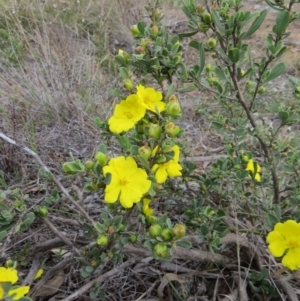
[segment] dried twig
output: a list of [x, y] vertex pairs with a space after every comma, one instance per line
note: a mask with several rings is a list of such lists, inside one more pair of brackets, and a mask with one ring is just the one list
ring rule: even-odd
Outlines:
[[113, 276], [117, 274], [126, 268], [140, 261], [140, 258], [131, 258], [131, 259], [107, 272], [104, 274], [96, 278], [82, 286], [81, 288], [66, 298], [65, 298], [60, 301], [69, 301], [77, 299], [78, 297], [90, 289], [97, 283], [102, 282], [108, 278]]

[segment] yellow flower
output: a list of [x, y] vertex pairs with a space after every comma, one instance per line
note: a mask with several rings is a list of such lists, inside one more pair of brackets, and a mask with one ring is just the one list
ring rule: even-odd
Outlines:
[[19, 286], [11, 287], [9, 291], [5, 294], [4, 290], [1, 284], [2, 283], [9, 283], [12, 285], [18, 281], [18, 279], [17, 270], [10, 268], [8, 268], [0, 267], [0, 300], [4, 299], [5, 297], [9, 297], [13, 300], [18, 300], [23, 297], [23, 296], [29, 292], [29, 286]]
[[111, 180], [110, 184], [106, 186], [105, 193], [105, 201], [108, 203], [115, 203], [119, 198], [121, 205], [125, 208], [131, 208], [133, 204], [139, 202], [144, 194], [148, 192], [151, 186], [151, 182], [148, 178], [146, 171], [138, 167], [135, 161], [132, 157], [127, 157], [121, 156], [110, 160], [108, 165], [103, 168], [104, 175], [110, 172], [111, 176]]
[[20, 286], [18, 287], [13, 287], [9, 290], [8, 295], [8, 296], [12, 298], [12, 300], [18, 300], [26, 295], [29, 291], [30, 286]]
[[283, 223], [276, 223], [274, 230], [267, 235], [267, 242], [269, 243], [268, 248], [271, 254], [275, 257], [279, 257], [283, 256], [282, 261], [282, 265], [292, 270], [300, 269], [300, 224], [295, 222], [294, 220], [288, 220]]
[[39, 269], [36, 274], [35, 278], [33, 279], [35, 280], [41, 277], [44, 271], [43, 269]]
[[245, 170], [249, 171], [249, 177], [253, 178], [253, 176], [255, 180], [259, 182], [261, 181], [261, 174], [260, 176], [261, 169], [260, 165], [256, 162], [255, 162], [251, 159], [250, 159], [247, 164], [247, 166]]
[[144, 198], [143, 201], [143, 206], [142, 210], [145, 216], [149, 216], [153, 214], [153, 208], [152, 210], [149, 206], [149, 204], [151, 201], [150, 199]]
[[113, 115], [108, 121], [110, 131], [114, 133], [120, 133], [132, 129], [136, 124], [140, 120], [144, 117], [146, 110], [141, 101], [135, 94], [127, 96], [126, 100], [122, 100], [119, 105], [118, 103], [115, 107]]
[[138, 85], [137, 88], [137, 94], [136, 94], [141, 100], [143, 105], [146, 109], [156, 113], [156, 106], [158, 110], [160, 112], [161, 112], [165, 110], [166, 105], [162, 100], [163, 97], [161, 92], [157, 91], [153, 88], [146, 88], [142, 85]]
[[[177, 162], [179, 162], [180, 151], [179, 147], [176, 145], [172, 147], [173, 152], [174, 150], [174, 155], [173, 159], [165, 163], [160, 164], [156, 164], [152, 167], [152, 171], [155, 173], [155, 177], [157, 181], [159, 184], [164, 183], [167, 179], [167, 177], [177, 177], [182, 175], [181, 171], [182, 169], [181, 165]], [[156, 147], [153, 151], [154, 155], [158, 149]]]

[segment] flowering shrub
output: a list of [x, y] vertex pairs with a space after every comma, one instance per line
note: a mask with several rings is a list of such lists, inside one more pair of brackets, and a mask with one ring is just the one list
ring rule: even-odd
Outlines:
[[[142, 21], [132, 27], [132, 33], [137, 42], [132, 56], [121, 49], [116, 56], [124, 88], [113, 91], [120, 100], [107, 122], [97, 119], [96, 123], [108, 140], [113, 137], [118, 143], [118, 156], [114, 158], [102, 143], [93, 158], [83, 163], [78, 160], [64, 163], [63, 170], [69, 174], [84, 174], [85, 186], [83, 191], [87, 193], [95, 191], [104, 192], [104, 200], [107, 205], [94, 225], [88, 227], [99, 247], [107, 250], [99, 260], [99, 250], [94, 250], [96, 265], [104, 262], [106, 258], [120, 260], [126, 242], [136, 243], [141, 242], [152, 251], [155, 259], [170, 260], [177, 246], [192, 248], [192, 243], [184, 239], [189, 230], [197, 236], [197, 242], [206, 244], [206, 249], [212, 252], [220, 251], [220, 245], [224, 236], [234, 228], [226, 223], [226, 219], [242, 220], [250, 214], [253, 224], [263, 224], [259, 230], [262, 235], [275, 227], [267, 236], [270, 253], [277, 258], [283, 256], [282, 264], [293, 271], [300, 267], [299, 230], [300, 211], [299, 204], [300, 181], [298, 175], [300, 164], [300, 155], [279, 141], [278, 134], [281, 130], [300, 121], [300, 105], [293, 111], [284, 104], [268, 107], [278, 118], [277, 128], [263, 126], [256, 113], [267, 106], [262, 96], [268, 93], [267, 84], [283, 74], [287, 68], [283, 62], [275, 63], [288, 50], [283, 41], [288, 35], [286, 27], [300, 16], [292, 11], [293, 0], [287, 8], [282, 2], [267, 2], [278, 14], [272, 32], [267, 36], [265, 57], [258, 59], [252, 58], [249, 45], [244, 42], [257, 31], [266, 17], [267, 9], [257, 13], [242, 11], [242, 1], [225, 1], [208, 3], [203, 7], [191, 0], [183, 2], [182, 9], [188, 19], [190, 31], [171, 37], [161, 22], [160, 0], [146, 7], [151, 23]], [[177, 123], [182, 114], [180, 93], [195, 91], [210, 91], [219, 107], [208, 116], [206, 108], [198, 110], [199, 115], [210, 120], [210, 132], [221, 136], [224, 149], [223, 155], [211, 163], [211, 168], [202, 173], [194, 173], [196, 166], [184, 157], [190, 155], [181, 139], [183, 130]], [[190, 40], [189, 45], [197, 51], [201, 61], [190, 67], [186, 66], [182, 58], [181, 38], [191, 38], [200, 32], [209, 36], [207, 41]], [[178, 206], [180, 223], [168, 217], [168, 210], [173, 207], [173, 199], [183, 206]], [[280, 223], [285, 217], [280, 210], [286, 206], [296, 207], [288, 221]], [[131, 232], [135, 225], [129, 218], [132, 213], [142, 226], [140, 233]], [[299, 94], [299, 82], [293, 79], [294, 96]], [[82, 276], [88, 278], [93, 268], [82, 268]], [[267, 277], [261, 270], [258, 276], [253, 272], [250, 278]], [[156, 209], [162, 206], [164, 214]], [[290, 145], [298, 144], [295, 138]], [[286, 199], [290, 200], [283, 205], [281, 201]], [[261, 210], [258, 215], [255, 208]], [[210, 62], [206, 64], [207, 56]]]

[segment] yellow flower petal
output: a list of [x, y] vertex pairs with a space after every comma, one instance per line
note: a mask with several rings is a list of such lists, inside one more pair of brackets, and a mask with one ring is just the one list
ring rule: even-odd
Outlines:
[[182, 173], [180, 172], [182, 169], [181, 165], [173, 161], [172, 163], [172, 161], [167, 163], [170, 163], [168, 164], [166, 169], [169, 177], [171, 178], [173, 177], [177, 177], [182, 175]]
[[166, 105], [162, 100], [163, 97], [161, 92], [154, 90], [156, 89], [150, 88], [146, 88], [142, 85], [138, 85], [137, 88], [137, 94], [136, 94], [142, 101], [143, 106], [148, 110], [152, 111], [152, 112], [156, 113], [156, 107], [160, 113], [161, 112], [165, 110]]
[[18, 280], [17, 270], [15, 269], [10, 268], [0, 267], [0, 282], [10, 282], [12, 284], [16, 283]]
[[127, 96], [126, 100], [122, 100], [119, 104], [116, 105], [113, 115], [108, 121], [110, 131], [114, 133], [120, 133], [132, 129], [136, 124], [140, 120], [144, 117], [146, 110], [141, 101], [135, 94]]
[[149, 216], [153, 214], [153, 209], [150, 208], [149, 205], [151, 201], [150, 199], [144, 198], [143, 201], [143, 206], [142, 210], [145, 216]]
[[267, 242], [269, 243], [268, 247], [271, 253], [275, 257], [279, 257], [283, 255], [282, 264], [287, 267], [293, 270], [300, 268], [300, 224], [293, 220], [288, 220], [283, 223], [277, 223], [275, 226], [273, 231], [268, 234], [267, 238]]
[[284, 237], [278, 232], [277, 231], [273, 231], [268, 234], [267, 239], [266, 239], [269, 244], [268, 248], [269, 248], [270, 253], [275, 257], [281, 257], [284, 253], [287, 248]]
[[33, 279], [35, 280], [41, 277], [44, 271], [43, 269], [39, 269], [36, 274], [35, 278]]
[[287, 254], [283, 257], [282, 262], [283, 266], [284, 266], [292, 270], [295, 270], [300, 268], [300, 249], [299, 247], [297, 248], [292, 248], [288, 250]]
[[30, 288], [29, 286], [21, 286], [16, 288], [10, 289], [9, 293], [8, 291], [8, 297], [9, 295], [12, 299], [13, 300], [18, 300], [28, 293]]
[[121, 156], [110, 160], [109, 165], [104, 167], [103, 170], [104, 175], [111, 172], [111, 183], [106, 186], [105, 193], [105, 198], [104, 198], [107, 203], [115, 203], [119, 198], [121, 205], [125, 208], [131, 208], [133, 204], [139, 202], [144, 194], [148, 192], [151, 186], [151, 182], [148, 178], [148, 176], [144, 169], [138, 168], [135, 160], [131, 157], [124, 158], [126, 157]]
[[155, 171], [155, 177], [158, 183], [160, 184], [164, 183], [167, 179], [168, 174], [164, 165], [165, 164], [159, 165], [157, 164], [153, 166], [152, 170]]
[[255, 162], [251, 159], [250, 159], [247, 164], [247, 168], [246, 166], [245, 170], [249, 171], [249, 176], [250, 178], [254, 177], [255, 180], [259, 182], [261, 181], [261, 174], [260, 176], [261, 169], [260, 165], [256, 162]]

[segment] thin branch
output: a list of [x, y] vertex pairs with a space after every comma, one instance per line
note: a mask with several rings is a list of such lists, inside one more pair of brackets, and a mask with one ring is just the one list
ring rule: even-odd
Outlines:
[[65, 298], [60, 301], [71, 301], [76, 299], [81, 295], [89, 290], [97, 283], [103, 282], [105, 280], [119, 273], [125, 269], [126, 268], [140, 261], [140, 258], [132, 258], [130, 259], [124, 263], [103, 274], [84, 285], [78, 290], [76, 291], [66, 298]]

